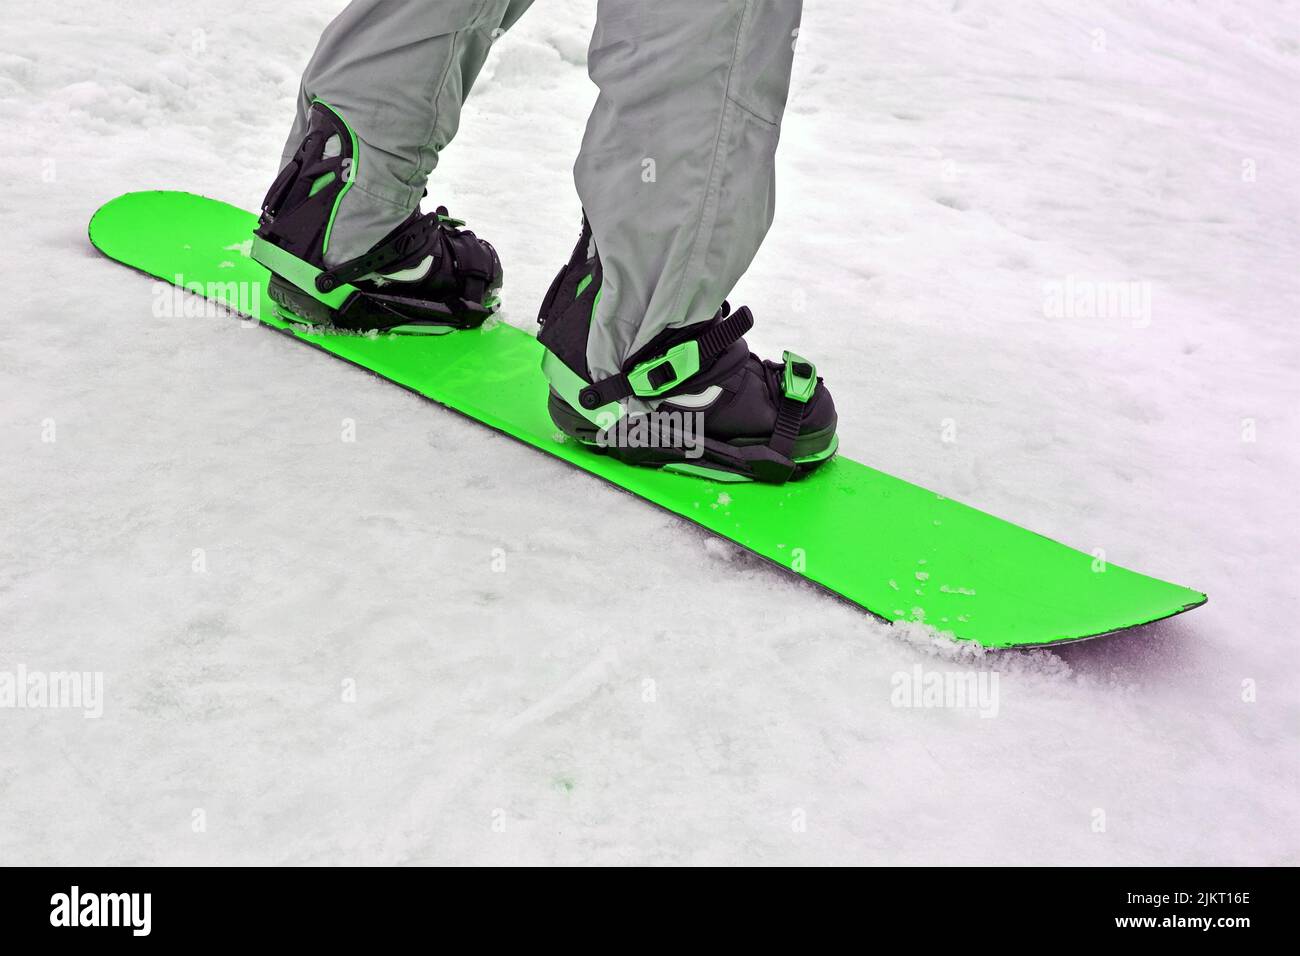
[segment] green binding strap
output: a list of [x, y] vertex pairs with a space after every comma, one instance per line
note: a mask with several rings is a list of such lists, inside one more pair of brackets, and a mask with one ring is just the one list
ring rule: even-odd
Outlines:
[[699, 372], [701, 366], [699, 342], [695, 338], [671, 347], [663, 355], [637, 364], [626, 376], [633, 394], [639, 397], [657, 397], [675, 388]]
[[[753, 325], [752, 312], [743, 306], [739, 311], [720, 321], [709, 325], [694, 337], [665, 350], [663, 354], [637, 364], [629, 372], [616, 374], [587, 385], [580, 394], [580, 404], [585, 409], [595, 409], [607, 403], [634, 395], [644, 398], [655, 398], [676, 389], [697, 374], [733, 343], [741, 338]], [[726, 314], [725, 309], [719, 309], [718, 318]]]
[[557, 356], [548, 349], [543, 349], [541, 368], [551, 386], [570, 407], [599, 427], [607, 427], [619, 418], [622, 410], [619, 401], [611, 402], [593, 409], [587, 409], [581, 404], [579, 393], [589, 384], [580, 376], [574, 372]]
[[784, 351], [783, 391], [785, 396], [795, 401], [806, 404], [816, 389], [817, 381], [816, 369], [813, 363], [790, 351]]
[[250, 254], [252, 258], [272, 272], [282, 277], [304, 292], [331, 308], [339, 309], [357, 289], [350, 284], [342, 284], [327, 293], [319, 292], [314, 281], [321, 271], [283, 249], [258, 236], [254, 235]]
[[753, 482], [753, 478], [738, 473], [687, 462], [673, 462], [662, 466], [663, 471], [683, 474], [723, 483], [748, 483]]

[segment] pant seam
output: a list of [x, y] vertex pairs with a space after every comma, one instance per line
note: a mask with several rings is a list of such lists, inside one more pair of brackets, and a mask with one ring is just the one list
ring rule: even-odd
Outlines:
[[[705, 194], [695, 226], [695, 233], [688, 258], [677, 281], [677, 288], [668, 311], [670, 317], [667, 327], [680, 324], [686, 319], [685, 315], [677, 318], [686, 289], [684, 277], [690, 275], [693, 267], [712, 232], [712, 219], [715, 214], [719, 191], [720, 165], [719, 160], [725, 142], [730, 136], [734, 112], [728, 105], [739, 106], [732, 97], [731, 90], [736, 65], [740, 52], [743, 37], [749, 24], [752, 7], [752, 2], [746, 2], [736, 32], [724, 90], [722, 112], [710, 162], [710, 170], [706, 185]], [[706, 220], [710, 224], [705, 228]]]
[[779, 122], [771, 120], [760, 113], [735, 96], [728, 94], [727, 99], [735, 106], [766, 126], [773, 129], [779, 128]]
[[435, 86], [432, 91], [431, 102], [432, 121], [429, 135], [425, 143], [417, 148], [416, 165], [404, 182], [408, 189], [408, 200], [413, 196], [414, 190], [413, 180], [420, 176], [428, 177], [432, 171], [432, 166], [426, 171], [424, 158], [427, 151], [431, 149], [437, 137], [439, 124], [441, 117], [440, 102], [443, 98], [450, 72], [457, 60], [457, 48], [461, 33], [475, 28], [475, 24], [480, 22], [489, 0], [483, 0], [478, 9], [463, 29], [453, 31], [449, 34], [450, 40], [447, 60]]
[[432, 145], [437, 136], [438, 126], [440, 119], [439, 101], [442, 97], [451, 68], [455, 61], [459, 30], [451, 33], [447, 60], [432, 92], [431, 103], [432, 122], [430, 128], [430, 133], [425, 143], [418, 147], [415, 166], [404, 182], [413, 193], [412, 181], [423, 173], [425, 165], [424, 158], [425, 153]]

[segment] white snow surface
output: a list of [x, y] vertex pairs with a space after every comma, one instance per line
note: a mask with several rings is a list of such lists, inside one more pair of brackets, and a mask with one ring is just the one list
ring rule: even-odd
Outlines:
[[[6, 863], [1297, 864], [1297, 516], [1300, 202], [1300, 5], [1290, 0], [828, 0], [806, 8], [780, 154], [777, 220], [733, 300], [756, 309], [755, 348], [813, 356], [837, 396], [845, 454], [1122, 564], [1208, 591], [1206, 608], [1118, 637], [1037, 653], [980, 653], [916, 628], [890, 628], [669, 515], [340, 362], [229, 318], [155, 318], [155, 283], [98, 256], [84, 227], [100, 203], [134, 188], [187, 189], [255, 208], [275, 171], [300, 72], [339, 0], [10, 3], [0, 52], [0, 274], [0, 670], [103, 672], [103, 716], [65, 709], [0, 709], [0, 859]], [[594, 91], [583, 67], [595, 3], [543, 0], [494, 49], [430, 191], [497, 245], [507, 269], [504, 321], [532, 329], [537, 304], [575, 237], [579, 211], [570, 172]], [[897, 680], [921, 672], [998, 674], [998, 712], [894, 706]], [[1138, 284], [1151, 306], [1142, 316], [1052, 317], [1045, 290], [1065, 281]]]

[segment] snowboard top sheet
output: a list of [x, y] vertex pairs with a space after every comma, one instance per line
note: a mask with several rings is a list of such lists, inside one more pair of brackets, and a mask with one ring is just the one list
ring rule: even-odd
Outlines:
[[[781, 485], [712, 482], [698, 477], [624, 465], [563, 438], [546, 411], [547, 383], [540, 369], [542, 349], [533, 336], [496, 319], [479, 329], [435, 336], [362, 335], [313, 331], [277, 318], [267, 292], [268, 272], [248, 256], [256, 216], [220, 201], [184, 192], [130, 192], [103, 205], [89, 222], [90, 241], [108, 257], [215, 302], [389, 380], [671, 511], [850, 601], [885, 621], [920, 621], [957, 639], [996, 648], [1044, 646], [1096, 637], [1168, 617], [1205, 603], [1205, 594], [1117, 566], [840, 455], [804, 480]], [[500, 440], [484, 432], [483, 442]]]

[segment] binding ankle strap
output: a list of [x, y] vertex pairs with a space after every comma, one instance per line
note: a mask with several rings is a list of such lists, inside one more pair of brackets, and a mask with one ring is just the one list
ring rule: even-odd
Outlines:
[[433, 236], [442, 225], [438, 215], [426, 214], [412, 221], [411, 225], [366, 253], [320, 273], [315, 280], [316, 289], [325, 294], [345, 283], [350, 283], [364, 276], [376, 273], [408, 257], [416, 250], [428, 246]]
[[579, 402], [585, 409], [592, 410], [633, 395], [640, 397], [656, 397], [674, 389], [707, 367], [728, 347], [747, 333], [753, 325], [753, 317], [748, 307], [742, 307], [735, 314], [710, 327], [696, 338], [679, 343], [658, 356], [636, 364], [630, 370], [588, 385], [579, 392]]

